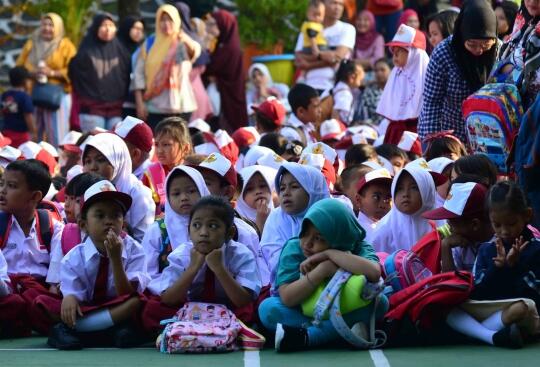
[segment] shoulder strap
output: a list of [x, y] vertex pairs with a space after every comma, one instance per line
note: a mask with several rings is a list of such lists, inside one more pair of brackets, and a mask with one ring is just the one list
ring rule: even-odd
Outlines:
[[9, 236], [9, 232], [11, 227], [11, 223], [12, 217], [11, 215], [5, 212], [0, 212], [0, 250], [4, 248], [5, 246], [5, 242]]
[[39, 231], [38, 231], [42, 245], [44, 245], [49, 253], [51, 252], [51, 243], [53, 232], [53, 228], [52, 219], [49, 210], [45, 209], [37, 209], [37, 215]]
[[164, 218], [160, 218], [155, 221], [157, 222], [159, 227], [161, 235], [160, 247], [158, 261], [158, 265], [159, 273], [161, 273], [169, 264], [167, 257], [172, 251], [172, 247], [168, 233], [165, 223]]
[[[147, 172], [148, 172], [148, 176], [153, 194], [159, 196], [159, 200], [155, 200], [162, 208], [162, 210], [165, 203], [166, 194], [165, 189], [165, 179], [166, 179], [164, 170], [160, 163], [154, 163], [149, 166]], [[153, 199], [158, 199], [155, 195]]]

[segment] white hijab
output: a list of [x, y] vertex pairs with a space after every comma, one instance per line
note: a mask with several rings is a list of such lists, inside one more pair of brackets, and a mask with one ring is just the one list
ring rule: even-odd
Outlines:
[[180, 165], [172, 169], [169, 173], [166, 179], [166, 189], [167, 197], [165, 205], [165, 215], [164, 220], [171, 243], [172, 248], [174, 249], [182, 243], [190, 242], [189, 229], [189, 214], [183, 215], [176, 213], [170, 205], [168, 200], [169, 188], [169, 180], [173, 175], [177, 176], [180, 170], [191, 178], [198, 190], [201, 197], [211, 195], [200, 172], [191, 167]]
[[[258, 165], [253, 166], [245, 167], [239, 172], [243, 180], [243, 187], [236, 203], [236, 211], [242, 216], [249, 219], [254, 222], [256, 221], [256, 216], [257, 212], [256, 209], [250, 207], [244, 200], [244, 191], [253, 175], [256, 173], [260, 173], [268, 185], [271, 195], [275, 190], [275, 186], [274, 181], [278, 170], [269, 167]], [[275, 209], [271, 197], [268, 203], [268, 207], [270, 210]]]
[[409, 51], [407, 63], [404, 68], [396, 67], [393, 68], [382, 94], [376, 110], [377, 113], [392, 121], [398, 121], [418, 118], [422, 105], [423, 97], [424, 83], [429, 57], [425, 51], [417, 48], [408, 48]]
[[376, 251], [391, 253], [398, 249], [410, 250], [415, 243], [426, 234], [432, 230], [432, 227], [427, 219], [424, 219], [421, 215], [425, 212], [435, 208], [436, 188], [432, 177], [428, 171], [417, 167], [407, 166], [397, 174], [392, 183], [392, 198], [395, 200], [396, 189], [397, 183], [404, 171], [408, 172], [416, 182], [418, 186], [422, 200], [422, 205], [420, 209], [412, 215], [408, 215], [401, 212], [394, 205], [388, 214], [379, 221], [377, 227], [368, 240], [374, 247]]

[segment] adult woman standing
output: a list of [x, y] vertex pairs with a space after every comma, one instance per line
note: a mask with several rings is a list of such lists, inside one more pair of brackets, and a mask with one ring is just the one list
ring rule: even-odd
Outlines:
[[70, 61], [76, 53], [76, 49], [72, 42], [64, 36], [64, 26], [62, 18], [57, 13], [47, 13], [41, 19], [40, 26], [24, 46], [16, 62], [16, 66], [23, 66], [28, 69], [36, 80], [42, 80], [47, 79], [48, 83], [62, 86], [65, 92], [59, 109], [55, 111], [36, 106], [36, 122], [39, 140], [44, 140], [56, 146], [69, 130], [69, 116], [71, 108], [70, 83], [68, 76], [68, 66]]
[[207, 32], [217, 38], [217, 43], [216, 48], [211, 55], [211, 62], [208, 66], [206, 73], [210, 76], [215, 77], [217, 81], [217, 85], [221, 99], [221, 110], [220, 123], [231, 132], [239, 128], [247, 125], [248, 121], [246, 101], [245, 81], [243, 77], [243, 60], [239, 37], [237, 20], [233, 14], [224, 10], [219, 10], [207, 17]]
[[130, 78], [130, 54], [116, 36], [116, 26], [111, 15], [106, 13], [102, 13], [95, 16], [92, 23], [85, 36], [76, 55], [69, 65], [69, 75], [71, 79], [79, 108], [79, 115], [82, 132], [92, 131], [97, 127], [110, 130], [121, 120], [122, 112], [122, 105], [128, 91]]
[[496, 17], [494, 11], [485, 0], [468, 0], [456, 21], [453, 35], [442, 41], [433, 52], [428, 65], [422, 107], [419, 119], [418, 130], [421, 139], [432, 133], [447, 130], [454, 130], [454, 134], [463, 142], [467, 142], [467, 138], [461, 108], [463, 101], [485, 84], [496, 59], [497, 49]]
[[197, 105], [189, 77], [192, 67], [192, 63], [200, 56], [201, 46], [181, 30], [181, 20], [177, 9], [173, 5], [161, 5], [156, 13], [156, 32], [155, 36], [148, 37], [142, 46], [135, 65], [133, 85], [135, 93], [137, 116], [149, 124], [153, 128], [164, 118], [174, 116], [180, 116], [187, 120], [193, 111], [197, 110]]

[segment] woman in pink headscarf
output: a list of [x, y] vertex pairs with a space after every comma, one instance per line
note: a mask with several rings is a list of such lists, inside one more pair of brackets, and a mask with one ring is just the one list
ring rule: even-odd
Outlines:
[[368, 10], [364, 10], [358, 13], [355, 25], [357, 32], [354, 54], [354, 58], [361, 61], [364, 67], [372, 68], [376, 61], [384, 56], [384, 39], [382, 35], [376, 31], [376, 24], [374, 14]]
[[420, 29], [420, 22], [418, 14], [415, 10], [411, 9], [408, 9], [404, 10], [399, 19], [397, 26], [399, 28], [400, 25], [403, 24], [407, 25], [415, 29]]

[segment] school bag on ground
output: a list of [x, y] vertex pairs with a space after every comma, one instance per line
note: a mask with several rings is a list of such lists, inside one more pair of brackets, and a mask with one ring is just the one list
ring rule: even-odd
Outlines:
[[427, 267], [419, 256], [415, 252], [402, 249], [400, 249], [387, 256], [382, 264], [384, 269], [386, 288], [384, 294], [390, 295], [405, 289], [414, 284], [433, 275], [432, 271]]
[[486, 85], [470, 96], [464, 101], [462, 107], [470, 148], [473, 153], [485, 154], [492, 160], [502, 175], [508, 173], [506, 162], [509, 155], [523, 115], [522, 101], [518, 89], [514, 85], [506, 83], [493, 83]]
[[175, 354], [180, 353], [211, 353], [235, 351], [241, 348], [247, 350], [261, 349], [264, 345], [265, 339], [262, 335], [244, 325], [226, 306], [219, 304], [195, 302], [187, 302], [176, 314], [173, 318], [161, 321], [161, 325], [166, 325], [163, 331], [156, 340], [156, 347], [163, 353]]

